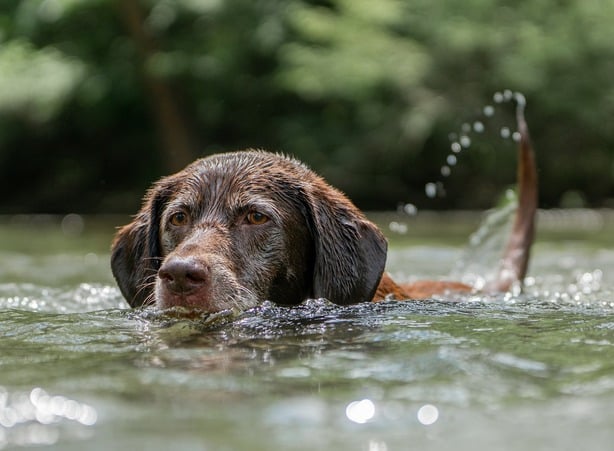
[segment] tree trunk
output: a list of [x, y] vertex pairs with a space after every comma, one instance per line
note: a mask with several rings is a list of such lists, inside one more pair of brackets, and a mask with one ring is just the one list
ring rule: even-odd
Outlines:
[[197, 154], [196, 148], [187, 122], [178, 102], [176, 93], [169, 82], [150, 73], [147, 69], [145, 63], [150, 58], [158, 51], [158, 47], [154, 39], [143, 24], [144, 20], [144, 15], [138, 0], [118, 0], [122, 19], [137, 47], [140, 57], [140, 67], [142, 76], [149, 92], [150, 107], [155, 117], [162, 142], [162, 149], [168, 172], [175, 172], [181, 169], [195, 158]]

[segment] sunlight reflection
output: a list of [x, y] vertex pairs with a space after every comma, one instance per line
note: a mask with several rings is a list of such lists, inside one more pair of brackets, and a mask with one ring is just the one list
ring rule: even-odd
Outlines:
[[7, 445], [14, 444], [25, 446], [38, 445], [50, 445], [56, 443], [59, 439], [60, 432], [57, 428], [58, 423], [64, 420], [72, 421], [85, 426], [92, 426], [96, 423], [98, 418], [97, 411], [91, 406], [63, 396], [52, 396], [39, 387], [35, 388], [29, 393], [10, 393], [0, 386], [0, 449]]
[[438, 421], [439, 415], [439, 411], [437, 407], [433, 405], [428, 404], [423, 406], [418, 410], [417, 415], [418, 420], [421, 424], [426, 425], [431, 425]]
[[48, 424], [57, 421], [58, 417], [78, 422], [87, 426], [91, 426], [95, 424], [97, 420], [97, 414], [95, 409], [90, 406], [62, 396], [50, 396], [42, 388], [34, 388], [30, 394], [29, 399], [35, 409], [36, 419], [43, 424]]
[[400, 222], [394, 221], [393, 221], [389, 223], [389, 230], [396, 233], [401, 234], [406, 234], [408, 231], [408, 226], [405, 224]]
[[354, 422], [359, 424], [363, 424], [369, 421], [374, 417], [375, 413], [375, 405], [371, 400], [367, 399], [363, 399], [363, 400], [351, 402], [346, 408], [346, 415], [348, 419]]
[[369, 442], [368, 449], [370, 451], [387, 451], [388, 449], [386, 442], [382, 442], [374, 440], [370, 440]]

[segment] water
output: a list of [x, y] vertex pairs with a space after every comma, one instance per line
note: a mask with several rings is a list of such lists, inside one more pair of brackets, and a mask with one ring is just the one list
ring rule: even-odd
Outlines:
[[[402, 449], [462, 449], [542, 450], [610, 449], [614, 434], [614, 239], [612, 214], [605, 212], [544, 213], [525, 294], [454, 298], [424, 302], [369, 304], [341, 307], [315, 300], [292, 309], [267, 304], [233, 318], [227, 315], [189, 319], [129, 309], [113, 283], [108, 267], [108, 245], [114, 221], [84, 221], [79, 228], [62, 228], [62, 221], [51, 218], [21, 218], [0, 224], [0, 448], [10, 449], [38, 444], [55, 449], [307, 450], [318, 449], [395, 450]], [[438, 215], [422, 212], [416, 217], [376, 217], [391, 239], [389, 269], [397, 279], [407, 280], [444, 274], [465, 255], [463, 246], [478, 220], [476, 215]], [[393, 223], [406, 225], [391, 231], [386, 225]]]
[[[492, 105], [488, 104], [483, 107], [480, 115], [471, 122], [464, 122], [460, 127], [459, 132], [451, 132], [449, 135], [451, 154], [447, 155], [444, 163], [440, 168], [440, 177], [447, 178], [453, 174], [453, 169], [458, 163], [460, 154], [468, 150], [472, 144], [472, 136], [482, 134], [490, 128], [499, 127], [499, 137], [503, 140], [507, 140], [511, 137], [514, 142], [519, 143], [521, 139], [521, 133], [518, 131], [512, 131], [509, 125], [502, 124], [496, 125], [491, 121], [496, 117], [497, 109]], [[526, 97], [520, 92], [514, 92], [508, 89], [493, 93], [493, 99], [494, 103], [508, 110], [510, 102], [524, 110], [526, 103]], [[425, 183], [425, 195], [429, 198], [442, 197], [446, 197], [445, 183], [441, 180], [438, 181]], [[497, 147], [506, 148], [500, 145]]]

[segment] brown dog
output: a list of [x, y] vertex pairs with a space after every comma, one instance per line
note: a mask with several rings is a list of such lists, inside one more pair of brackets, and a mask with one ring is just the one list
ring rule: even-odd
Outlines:
[[[429, 281], [399, 286], [384, 272], [387, 244], [384, 236], [346, 197], [297, 160], [276, 154], [249, 150], [216, 155], [196, 161], [177, 174], [161, 179], [146, 194], [142, 208], [133, 221], [119, 230], [112, 247], [112, 270], [123, 295], [132, 307], [150, 304], [163, 308], [179, 306], [211, 312], [227, 309], [241, 310], [252, 307], [265, 300], [287, 305], [297, 304], [308, 298], [325, 298], [337, 304], [348, 304], [394, 297], [398, 299], [422, 299], [447, 291], [469, 291], [472, 287], [456, 282]], [[507, 290], [511, 284], [524, 278], [533, 237], [534, 217], [537, 206], [536, 171], [527, 128], [519, 107], [518, 120], [522, 138], [519, 147], [519, 173], [520, 202], [509, 244], [503, 256], [500, 277], [491, 289]]]

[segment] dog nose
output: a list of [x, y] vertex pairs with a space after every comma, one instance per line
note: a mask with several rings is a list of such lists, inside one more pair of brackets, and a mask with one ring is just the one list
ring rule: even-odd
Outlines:
[[158, 272], [158, 276], [169, 290], [176, 293], [187, 294], [199, 289], [208, 283], [209, 275], [209, 270], [208, 266], [193, 259], [177, 258], [172, 258], [163, 263]]

